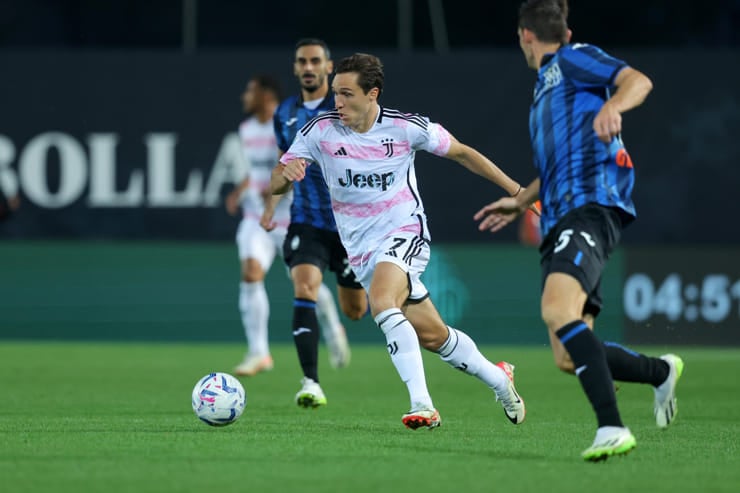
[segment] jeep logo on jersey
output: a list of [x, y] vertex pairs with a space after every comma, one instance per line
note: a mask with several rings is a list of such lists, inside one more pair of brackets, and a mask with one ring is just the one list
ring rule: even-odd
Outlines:
[[338, 183], [343, 187], [347, 188], [353, 186], [357, 188], [363, 188], [367, 187], [374, 188], [379, 188], [385, 191], [394, 183], [395, 177], [394, 173], [390, 172], [381, 174], [374, 173], [362, 174], [353, 174], [353, 170], [347, 169], [345, 178], [338, 178]]

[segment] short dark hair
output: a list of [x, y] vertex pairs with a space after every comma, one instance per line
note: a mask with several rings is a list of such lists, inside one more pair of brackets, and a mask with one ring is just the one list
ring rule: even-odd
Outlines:
[[366, 95], [372, 88], [378, 88], [379, 92], [378, 97], [382, 93], [384, 80], [383, 66], [379, 58], [373, 55], [361, 53], [356, 53], [341, 60], [338, 64], [335, 71], [336, 74], [353, 72], [358, 74], [358, 84]]
[[321, 46], [325, 54], [327, 60], [331, 60], [331, 56], [329, 48], [326, 42], [318, 38], [302, 38], [296, 43], [295, 47], [295, 51], [304, 46]]
[[282, 101], [282, 88], [280, 83], [278, 79], [268, 74], [259, 74], [252, 77], [251, 80], [255, 81], [259, 88], [265, 91], [271, 92], [274, 96], [277, 101]]
[[518, 27], [527, 29], [535, 34], [540, 41], [548, 43], [557, 43], [566, 44], [568, 41], [568, 27], [567, 23], [568, 11], [567, 0], [527, 0], [521, 4], [519, 11], [519, 22]]

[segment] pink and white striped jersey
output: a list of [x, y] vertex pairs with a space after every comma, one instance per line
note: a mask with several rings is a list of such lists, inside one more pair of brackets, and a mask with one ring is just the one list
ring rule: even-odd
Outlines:
[[[242, 196], [241, 204], [243, 212], [245, 218], [260, 219], [264, 210], [264, 200], [263, 195], [269, 190], [272, 171], [278, 160], [278, 149], [272, 119], [262, 124], [254, 115], [241, 123], [239, 127], [239, 134], [243, 153], [250, 165], [248, 188]], [[290, 208], [291, 196], [286, 196], [278, 205], [275, 212], [274, 220], [279, 226], [287, 228], [290, 221]]]
[[429, 121], [426, 117], [381, 107], [374, 126], [367, 133], [356, 133], [342, 123], [336, 111], [328, 112], [311, 120], [300, 130], [288, 151], [280, 160], [284, 163], [297, 158], [303, 158], [321, 167], [332, 201], [332, 208], [342, 242], [353, 264], [378, 247], [382, 241], [397, 232], [412, 232], [430, 241], [423, 204], [418, 189], [414, 163], [415, 151], [423, 150], [442, 156], [447, 155], [451, 142], [451, 135], [440, 125]]

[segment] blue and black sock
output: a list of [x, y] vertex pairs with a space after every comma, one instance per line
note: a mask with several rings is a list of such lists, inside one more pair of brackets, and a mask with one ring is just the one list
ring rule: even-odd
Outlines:
[[318, 372], [319, 332], [320, 332], [318, 320], [316, 313], [316, 302], [305, 299], [295, 298], [294, 303], [293, 328], [293, 337], [298, 356], [304, 375], [319, 383]]
[[661, 359], [656, 357], [650, 357], [636, 352], [615, 342], [604, 341], [604, 348], [609, 368], [614, 380], [626, 382], [648, 383], [654, 386], [659, 386], [667, 379], [670, 369], [668, 363]]
[[604, 347], [602, 343], [589, 329], [586, 323], [581, 320], [577, 320], [566, 324], [555, 333], [569, 353], [575, 365], [575, 370], [583, 389], [591, 404], [596, 414], [599, 427], [608, 426], [623, 427], [616, 402], [616, 397], [611, 374], [608, 367]]

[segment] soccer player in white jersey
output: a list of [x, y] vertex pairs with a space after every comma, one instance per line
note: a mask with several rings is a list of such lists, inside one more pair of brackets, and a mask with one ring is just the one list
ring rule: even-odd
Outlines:
[[[249, 165], [249, 174], [227, 197], [226, 206], [229, 213], [236, 216], [241, 205], [243, 216], [237, 231], [236, 238], [241, 266], [241, 277], [239, 299], [239, 307], [248, 347], [244, 360], [234, 370], [235, 375], [252, 376], [260, 372], [272, 369], [274, 364], [269, 350], [268, 335], [269, 304], [264, 282], [265, 275], [272, 265], [276, 254], [282, 255], [282, 248], [290, 218], [290, 193], [276, 207], [274, 217], [276, 228], [268, 232], [258, 224], [263, 212], [265, 200], [270, 197], [270, 182], [271, 172], [278, 157], [278, 151], [272, 118], [280, 100], [280, 86], [276, 79], [267, 75], [257, 75], [249, 81], [242, 95], [243, 108], [250, 116], [240, 124], [239, 133], [245, 158]], [[341, 353], [329, 355], [334, 367], [346, 359], [341, 345], [334, 343], [335, 339], [346, 338], [332, 294], [328, 287], [321, 285], [316, 310], [322, 314], [323, 333], [330, 351]]]
[[356, 54], [339, 62], [332, 85], [337, 110], [313, 119], [303, 127], [272, 175], [272, 193], [281, 193], [289, 189], [291, 182], [304, 179], [307, 166], [320, 166], [328, 186], [339, 233], [357, 278], [368, 292], [372, 315], [385, 335], [390, 357], [409, 393], [411, 410], [402, 416], [402, 423], [410, 429], [439, 427], [441, 421], [427, 387], [420, 347], [435, 352], [450, 365], [478, 378], [494, 391], [510, 422], [518, 424], [525, 419], [525, 405], [514, 388], [513, 365], [505, 362], [494, 364], [483, 356], [471, 338], [460, 330], [447, 326], [435, 308], [420, 277], [428, 264], [430, 253], [430, 236], [415, 174], [414, 159], [416, 150], [424, 150], [456, 161], [475, 173], [499, 185], [511, 194], [517, 194], [522, 187], [476, 150], [459, 142], [443, 127], [423, 117], [381, 107], [377, 101], [383, 89], [384, 76], [381, 61], [373, 55]]

